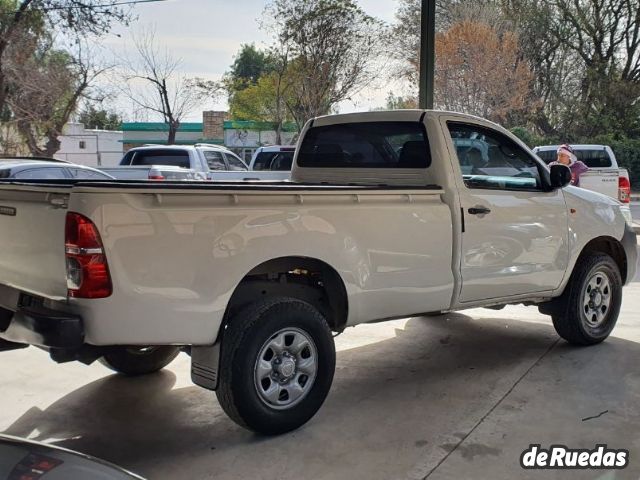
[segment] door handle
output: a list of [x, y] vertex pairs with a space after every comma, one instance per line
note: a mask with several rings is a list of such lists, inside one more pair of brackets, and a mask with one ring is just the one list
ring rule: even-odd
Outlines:
[[472, 207], [474, 208], [469, 208], [468, 213], [472, 215], [485, 215], [491, 213], [491, 209], [484, 207]]

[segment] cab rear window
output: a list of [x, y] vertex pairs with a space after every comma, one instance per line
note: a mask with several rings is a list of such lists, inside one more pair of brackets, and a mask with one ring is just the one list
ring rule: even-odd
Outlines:
[[190, 169], [190, 159], [188, 151], [168, 150], [142, 150], [140, 151], [136, 151], [131, 162], [131, 165], [138, 166], [150, 166], [154, 165], [173, 166]]
[[298, 156], [298, 166], [310, 168], [359, 168], [382, 169], [415, 169], [428, 168], [431, 164], [430, 149], [424, 126], [417, 122], [367, 122], [364, 123], [340, 124], [310, 128], [304, 138]]

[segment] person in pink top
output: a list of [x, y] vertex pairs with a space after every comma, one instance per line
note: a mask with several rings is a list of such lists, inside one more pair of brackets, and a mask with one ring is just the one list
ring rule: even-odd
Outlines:
[[580, 186], [580, 176], [589, 170], [589, 168], [582, 161], [578, 160], [572, 148], [569, 145], [565, 144], [559, 147], [557, 153], [557, 161], [552, 163], [551, 165], [556, 164], [561, 164], [569, 167], [572, 174], [572, 179], [571, 184], [578, 187]]

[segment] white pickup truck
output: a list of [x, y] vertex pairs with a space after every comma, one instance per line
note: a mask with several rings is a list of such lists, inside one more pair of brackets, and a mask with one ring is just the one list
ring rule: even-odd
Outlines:
[[[300, 137], [290, 183], [256, 184], [157, 183], [0, 182], [0, 335], [3, 350], [32, 345], [47, 349], [55, 362], [99, 360], [120, 373], [135, 375], [163, 369], [182, 349], [191, 354], [193, 382], [216, 392], [223, 409], [239, 424], [262, 434], [277, 434], [300, 427], [316, 413], [328, 394], [334, 376], [335, 352], [332, 333], [361, 323], [467, 309], [525, 303], [549, 315], [559, 335], [573, 345], [593, 345], [609, 337], [620, 313], [623, 286], [635, 277], [637, 258], [636, 235], [624, 220], [619, 202], [602, 195], [569, 186], [570, 170], [560, 165], [549, 168], [513, 135], [495, 124], [467, 115], [415, 110], [330, 116], [309, 121]], [[490, 162], [477, 163], [478, 150], [487, 152]]]
[[[576, 157], [588, 167], [589, 171], [582, 175], [580, 181], [580, 187], [589, 190], [597, 192], [618, 200], [623, 204], [622, 210], [628, 222], [632, 225], [633, 221], [630, 207], [631, 199], [631, 186], [629, 173], [626, 169], [619, 167], [616, 157], [611, 147], [604, 145], [584, 144], [582, 145], [571, 145]], [[532, 151], [547, 164], [557, 160], [557, 152], [559, 145], [536, 146]]]

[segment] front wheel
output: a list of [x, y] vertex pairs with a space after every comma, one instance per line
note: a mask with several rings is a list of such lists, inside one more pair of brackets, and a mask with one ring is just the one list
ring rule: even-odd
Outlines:
[[117, 347], [111, 347], [108, 352], [100, 360], [101, 363], [116, 372], [124, 375], [135, 376], [153, 373], [160, 370], [173, 361], [180, 352], [180, 348], [171, 346], [131, 347], [119, 346]]
[[308, 303], [292, 298], [275, 298], [258, 301], [237, 314], [230, 321], [223, 334], [218, 388], [216, 393], [221, 406], [231, 419], [240, 425], [261, 434], [272, 435], [282, 434], [300, 427], [315, 415], [325, 400], [331, 386], [335, 369], [335, 347], [331, 331], [323, 315]]
[[622, 299], [622, 279], [619, 268], [613, 259], [605, 254], [595, 254], [581, 260], [575, 269], [565, 292], [559, 300], [558, 308], [552, 314], [553, 324], [558, 334], [569, 343], [584, 346], [597, 344], [605, 340], [611, 333], [616, 324], [620, 311]]

